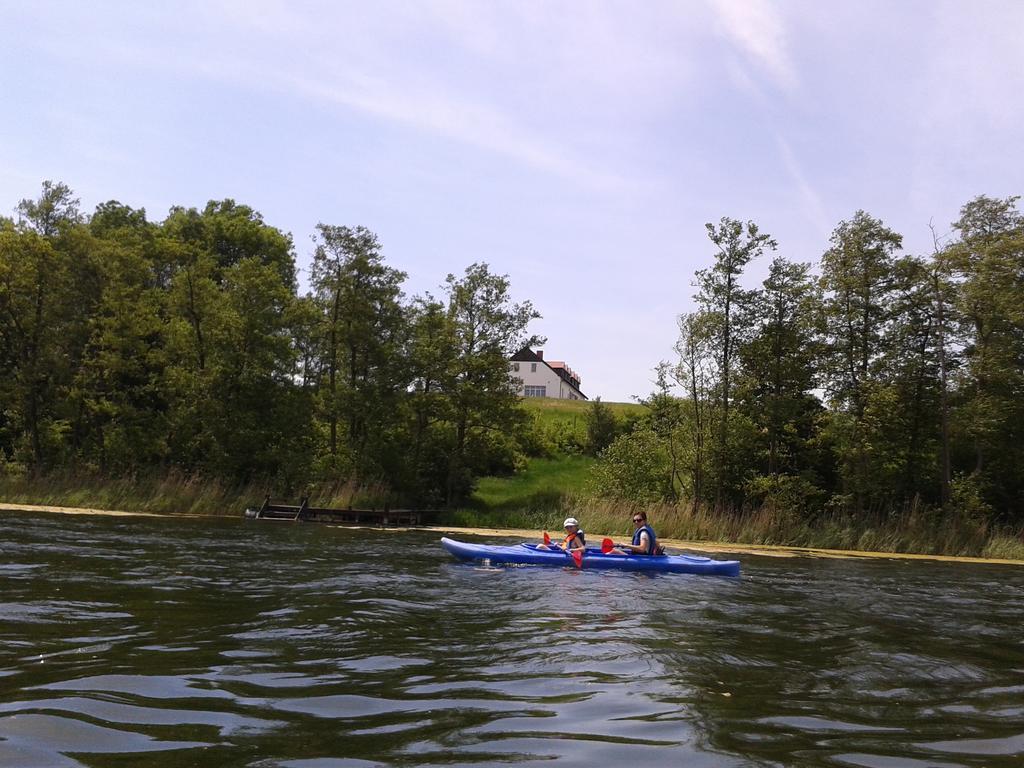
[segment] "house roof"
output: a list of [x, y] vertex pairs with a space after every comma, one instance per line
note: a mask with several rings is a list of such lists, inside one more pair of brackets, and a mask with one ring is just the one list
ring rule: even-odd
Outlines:
[[512, 361], [543, 362], [542, 356], [539, 356], [528, 347], [524, 347], [524, 348], [515, 353], [511, 358]]

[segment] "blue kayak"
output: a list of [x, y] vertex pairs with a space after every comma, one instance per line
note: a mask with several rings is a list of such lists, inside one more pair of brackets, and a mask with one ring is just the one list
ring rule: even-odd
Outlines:
[[[650, 556], [605, 554], [598, 548], [589, 547], [584, 550], [581, 568], [586, 569], [613, 569], [631, 571], [737, 576], [741, 573], [739, 561], [722, 561], [704, 557], [684, 555], [654, 555]], [[443, 537], [441, 541], [443, 547], [458, 559], [466, 561], [485, 561], [494, 565], [502, 564], [565, 567], [576, 567], [573, 559], [568, 553], [558, 548], [547, 549], [540, 545], [527, 543], [515, 545], [489, 545], [466, 543]]]

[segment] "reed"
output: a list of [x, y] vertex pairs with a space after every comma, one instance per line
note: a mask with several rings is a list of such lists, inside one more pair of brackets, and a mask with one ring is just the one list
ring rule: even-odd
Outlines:
[[[93, 473], [63, 469], [41, 474], [31, 474], [7, 466], [0, 474], [0, 499], [6, 502], [180, 515], [240, 516], [246, 507], [260, 504], [274, 485], [267, 481], [231, 483], [214, 478], [174, 471], [118, 477], [103, 476]], [[291, 498], [274, 500], [297, 503], [300, 495], [308, 494], [310, 505], [328, 507], [381, 507], [389, 496], [383, 487], [338, 480], [313, 486]]]
[[265, 486], [259, 483], [235, 485], [218, 480], [174, 471], [121, 477], [109, 477], [63, 469], [39, 475], [8, 470], [0, 474], [0, 496], [5, 502], [143, 512], [194, 515], [226, 515], [239, 514], [243, 503], [261, 500], [266, 493]]
[[801, 519], [784, 510], [767, 507], [752, 510], [718, 509], [705, 505], [659, 503], [641, 504], [622, 500], [564, 495], [545, 510], [532, 509], [460, 510], [457, 514], [460, 524], [545, 530], [558, 529], [564, 516], [578, 517], [589, 532], [625, 537], [632, 532], [631, 518], [636, 511], [644, 510], [660, 537], [705, 542], [767, 545], [881, 552], [1024, 559], [1024, 532], [999, 528], [920, 506], [893, 514], [873, 513], [861, 517], [836, 513]]
[[[453, 525], [558, 530], [565, 516], [579, 517], [587, 531], [625, 537], [632, 532], [632, 513], [643, 509], [661, 537], [694, 541], [981, 557], [1024, 560], [1024, 531], [1000, 527], [918, 505], [888, 515], [879, 509], [863, 516], [835, 513], [803, 519], [784, 509], [765, 507], [751, 510], [717, 509], [704, 505], [659, 503], [645, 504], [590, 496], [583, 490], [567, 493], [556, 489], [566, 480], [555, 463], [537, 465], [535, 482], [517, 490], [499, 485], [483, 487], [473, 506], [449, 511], [440, 522]], [[4, 502], [171, 514], [237, 516], [248, 506], [259, 504], [270, 490], [269, 482], [234, 483], [172, 471], [125, 477], [105, 477], [90, 473], [59, 470], [42, 475], [26, 473], [8, 465], [0, 473], [0, 497]], [[312, 507], [381, 507], [388, 498], [386, 487], [339, 480], [306, 488]]]

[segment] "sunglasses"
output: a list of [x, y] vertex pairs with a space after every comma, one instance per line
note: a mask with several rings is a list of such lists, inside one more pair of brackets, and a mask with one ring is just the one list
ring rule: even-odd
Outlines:
[[631, 520], [636, 523], [643, 522], [643, 519], [641, 518], [635, 517]]

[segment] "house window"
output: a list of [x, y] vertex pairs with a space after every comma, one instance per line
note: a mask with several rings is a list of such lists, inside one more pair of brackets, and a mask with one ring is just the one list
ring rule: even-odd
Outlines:
[[537, 368], [537, 363], [531, 363], [531, 372], [536, 372]]
[[516, 363], [513, 363], [513, 369], [515, 372], [519, 372], [520, 367], [518, 362], [514, 362]]
[[524, 397], [546, 397], [546, 386], [532, 386], [528, 385], [524, 387]]

